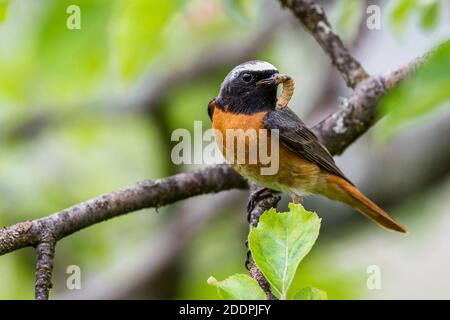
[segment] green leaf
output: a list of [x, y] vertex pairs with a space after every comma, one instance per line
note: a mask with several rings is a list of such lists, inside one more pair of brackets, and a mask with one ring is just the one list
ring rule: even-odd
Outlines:
[[8, 8], [9, 2], [9, 0], [0, 0], [0, 23], [4, 21], [6, 19], [7, 15]]
[[439, 17], [440, 5], [439, 0], [397, 0], [390, 14], [389, 19], [394, 31], [397, 36], [402, 36], [404, 32], [408, 19], [411, 16], [415, 13], [419, 14], [420, 18], [421, 25], [424, 30], [431, 30], [437, 23]]
[[217, 287], [218, 293], [221, 298], [227, 300], [265, 300], [266, 298], [265, 294], [258, 284], [256, 280], [247, 275], [243, 274], [235, 274], [222, 281], [217, 281], [214, 277], [210, 277], [207, 282], [211, 285]]
[[404, 32], [407, 20], [410, 14], [414, 9], [416, 5], [417, 0], [397, 0], [395, 3], [389, 16], [389, 20], [394, 32], [398, 36], [402, 36]]
[[292, 300], [328, 300], [328, 297], [326, 292], [322, 290], [312, 287], [308, 286], [310, 287], [307, 287], [303, 288], [299, 291], [293, 296]]
[[336, 24], [337, 32], [342, 35], [344, 39], [351, 41], [355, 38], [358, 32], [360, 23], [364, 13], [364, 1], [346, 0], [341, 0], [336, 4], [338, 4], [336, 16]]
[[174, 1], [170, 0], [160, 1], [135, 0], [131, 1], [119, 1], [115, 18], [112, 21], [113, 33], [112, 44], [116, 51], [120, 73], [123, 79], [128, 80], [134, 77], [147, 66], [153, 57], [158, 53], [162, 46], [164, 38], [162, 30], [170, 18], [174, 8]]
[[398, 86], [389, 92], [380, 102], [380, 109], [382, 114], [387, 114], [386, 119], [379, 128], [380, 136], [383, 140], [389, 137], [403, 125], [412, 120], [416, 119], [432, 112], [444, 105], [449, 106], [450, 102], [450, 40], [435, 50], [423, 65], [409, 78], [405, 80]]
[[427, 2], [426, 4], [421, 6], [421, 24], [424, 30], [431, 30], [432, 28], [436, 26], [438, 20], [439, 14], [440, 5], [439, 1], [431, 1], [431, 3]]
[[301, 205], [291, 203], [289, 206], [289, 212], [277, 213], [275, 209], [273, 208], [264, 213], [261, 217], [258, 227], [251, 229], [249, 236], [249, 246], [254, 260], [256, 264], [270, 283], [273, 291], [280, 299], [286, 299], [287, 293], [293, 278], [300, 262], [307, 254], [314, 244], [318, 236], [320, 227], [320, 220], [316, 214], [305, 210]]

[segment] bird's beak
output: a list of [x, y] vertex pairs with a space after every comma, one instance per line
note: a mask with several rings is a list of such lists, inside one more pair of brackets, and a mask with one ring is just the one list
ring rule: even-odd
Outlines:
[[274, 73], [271, 77], [264, 79], [260, 80], [255, 84], [260, 85], [278, 85], [287, 81], [291, 79], [291, 77], [287, 75], [278, 73]]

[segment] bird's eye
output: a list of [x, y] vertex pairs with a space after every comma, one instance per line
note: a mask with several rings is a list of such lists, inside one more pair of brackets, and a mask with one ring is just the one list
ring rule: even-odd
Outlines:
[[242, 76], [242, 79], [243, 81], [248, 83], [249, 82], [253, 79], [252, 75], [248, 73], [244, 73]]

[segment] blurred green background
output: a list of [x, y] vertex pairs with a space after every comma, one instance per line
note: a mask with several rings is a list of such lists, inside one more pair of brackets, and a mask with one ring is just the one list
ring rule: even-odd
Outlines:
[[[45, 216], [77, 203], [147, 178], [154, 179], [193, 169], [199, 166], [174, 166], [170, 159], [170, 133], [177, 128], [193, 129], [194, 120], [204, 121], [204, 129], [210, 125], [205, 106], [217, 93], [222, 79], [233, 66], [250, 59], [267, 60], [296, 79], [296, 92], [290, 106], [311, 126], [338, 108], [350, 93], [318, 45], [293, 17], [274, 0], [40, 0], [0, 0], [0, 226]], [[316, 245], [300, 267], [296, 280], [296, 287], [312, 285], [327, 291], [330, 299], [450, 298], [450, 255], [447, 245], [450, 240], [450, 109], [450, 53], [448, 42], [416, 76], [386, 98], [382, 107], [391, 114], [336, 160], [345, 173], [369, 196], [409, 228], [409, 234], [402, 235], [385, 232], [347, 207], [318, 198], [309, 199], [305, 206], [323, 218], [321, 234]], [[160, 209], [139, 211], [89, 228], [60, 241], [57, 246], [52, 297], [59, 299], [98, 298], [165, 298], [218, 299], [214, 288], [205, 283], [210, 275], [221, 279], [234, 273], [245, 273], [246, 192], [233, 191], [216, 195], [203, 196]], [[425, 53], [450, 38], [450, 1], [421, 1], [417, 0], [367, 1], [321, 1], [335, 29], [370, 73], [384, 73]], [[28, 248], [0, 257], [0, 299], [33, 299], [34, 267], [34, 250]], [[70, 264], [81, 267], [81, 290], [68, 290], [66, 269]], [[370, 265], [380, 266], [382, 282], [381, 290], [369, 290], [366, 285]], [[369, 29], [366, 24], [374, 4], [381, 10], [380, 28]], [[75, 14], [67, 8], [76, 4], [80, 9], [80, 29], [69, 29], [67, 23]], [[287, 197], [278, 208], [286, 209]]]

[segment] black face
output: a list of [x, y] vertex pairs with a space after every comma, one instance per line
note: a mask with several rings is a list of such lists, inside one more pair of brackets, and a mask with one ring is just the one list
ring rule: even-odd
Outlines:
[[275, 109], [277, 97], [277, 86], [275, 83], [269, 84], [268, 83], [262, 84], [258, 81], [270, 78], [278, 72], [273, 66], [265, 62], [259, 61], [252, 61], [240, 65], [231, 71], [222, 84], [219, 95], [216, 99], [216, 103], [219, 108], [227, 108], [228, 111], [235, 113], [253, 114], [257, 112], [273, 110]]

